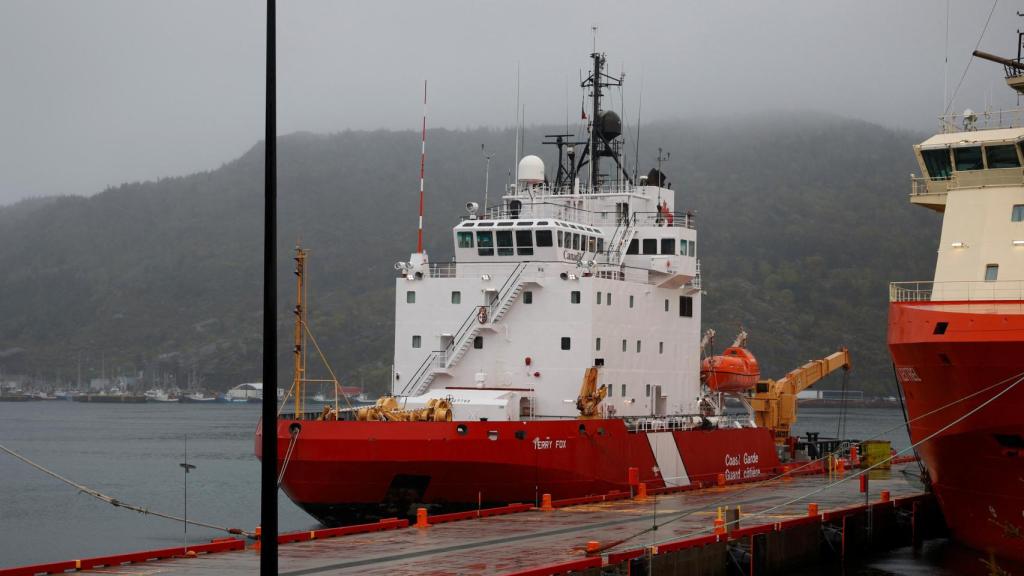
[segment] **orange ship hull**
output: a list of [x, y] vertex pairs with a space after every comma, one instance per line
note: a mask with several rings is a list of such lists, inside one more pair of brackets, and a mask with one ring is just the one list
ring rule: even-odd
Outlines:
[[[905, 396], [911, 440], [918, 442], [935, 435], [918, 449], [954, 537], [974, 548], [1018, 561], [1024, 561], [1024, 382], [1014, 385], [1024, 374], [1024, 303], [1016, 302], [895, 302], [890, 305], [888, 341], [899, 382]], [[976, 409], [978, 410], [947, 429], [943, 429]], [[1001, 396], [982, 406], [1002, 391]]]

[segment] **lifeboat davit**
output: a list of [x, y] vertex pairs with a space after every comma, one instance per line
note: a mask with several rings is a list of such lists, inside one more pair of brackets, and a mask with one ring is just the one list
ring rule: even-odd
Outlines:
[[733, 346], [726, 349], [723, 354], [704, 359], [701, 365], [701, 379], [713, 392], [734, 393], [741, 393], [755, 386], [760, 376], [760, 370], [757, 360], [749, 350], [744, 347]]

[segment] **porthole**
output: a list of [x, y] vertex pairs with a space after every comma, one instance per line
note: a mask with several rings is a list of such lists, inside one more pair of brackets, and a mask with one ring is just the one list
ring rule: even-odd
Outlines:
[[491, 441], [497, 441], [499, 435], [497, 430], [489, 430], [488, 433], [488, 439]]
[[456, 432], [460, 435], [466, 435], [468, 431], [468, 426], [464, 424], [459, 424], [456, 428]]

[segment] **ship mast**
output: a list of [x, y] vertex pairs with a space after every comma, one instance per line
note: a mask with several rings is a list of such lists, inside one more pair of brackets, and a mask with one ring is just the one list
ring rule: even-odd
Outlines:
[[294, 377], [293, 383], [295, 410], [295, 417], [301, 420], [303, 412], [302, 408], [303, 396], [302, 385], [305, 378], [306, 363], [304, 341], [304, 332], [303, 327], [305, 323], [304, 290], [304, 271], [307, 252], [300, 247], [296, 247], [294, 259], [296, 263], [295, 270], [297, 287], [296, 296], [296, 305], [294, 309], [295, 318], [293, 355], [294, 367], [293, 373]]
[[590, 164], [590, 185], [592, 191], [596, 191], [601, 184], [600, 158], [606, 156], [614, 160], [620, 172], [628, 182], [633, 183], [622, 166], [617, 149], [612, 142], [621, 135], [621, 119], [613, 112], [604, 112], [601, 108], [601, 100], [604, 88], [623, 86], [623, 76], [613, 77], [605, 73], [606, 55], [595, 51], [590, 55], [594, 64], [591, 73], [581, 84], [581, 88], [591, 88], [591, 110], [589, 143], [585, 154], [581, 156], [574, 172], [578, 172], [589, 160]]

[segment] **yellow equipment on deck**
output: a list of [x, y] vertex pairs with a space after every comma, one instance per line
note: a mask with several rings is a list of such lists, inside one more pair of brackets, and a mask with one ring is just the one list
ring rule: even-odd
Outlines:
[[583, 419], [590, 419], [600, 417], [600, 405], [607, 393], [606, 387], [597, 387], [598, 371], [598, 367], [594, 366], [587, 369], [584, 376], [576, 406], [580, 413], [578, 418]]
[[424, 408], [416, 409], [400, 409], [397, 400], [394, 396], [385, 396], [378, 399], [374, 406], [361, 408], [357, 412], [357, 421], [402, 421], [441, 422], [452, 421], [451, 401], [445, 398], [436, 398], [430, 399]]
[[748, 400], [752, 408], [756, 425], [772, 429], [776, 443], [785, 443], [790, 434], [792, 424], [796, 422], [796, 399], [799, 392], [808, 388], [826, 376], [841, 368], [848, 371], [852, 368], [848, 350], [845, 347], [823, 359], [813, 360], [787, 374], [779, 380], [759, 380], [754, 389], [749, 392]]

